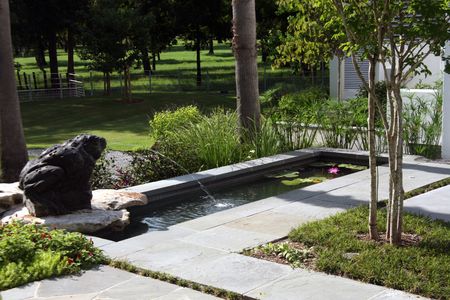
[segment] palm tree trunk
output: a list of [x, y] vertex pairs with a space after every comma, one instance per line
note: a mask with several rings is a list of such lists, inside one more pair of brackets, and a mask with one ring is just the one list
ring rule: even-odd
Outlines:
[[1, 144], [0, 148], [2, 179], [6, 182], [13, 182], [18, 180], [20, 172], [26, 163], [28, 158], [22, 125], [20, 108], [14, 72], [10, 23], [9, 8], [9, 4], [8, 0], [0, 0], [0, 70], [1, 68], [0, 77], [0, 140]]
[[235, 59], [236, 87], [237, 109], [239, 117], [239, 125], [241, 130], [241, 134], [259, 128], [260, 120], [260, 109], [257, 64], [256, 33], [256, 25], [255, 4], [255, 0], [232, 0], [233, 22], [233, 47]]

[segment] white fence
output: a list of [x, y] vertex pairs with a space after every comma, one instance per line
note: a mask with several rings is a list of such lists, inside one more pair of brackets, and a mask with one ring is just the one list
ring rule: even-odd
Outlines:
[[32, 89], [18, 90], [19, 100], [22, 102], [26, 102], [43, 100], [54, 99], [59, 99], [77, 97], [84, 97], [85, 95], [84, 85], [83, 82], [71, 79], [66, 85], [60, 84], [58, 88], [52, 88]]

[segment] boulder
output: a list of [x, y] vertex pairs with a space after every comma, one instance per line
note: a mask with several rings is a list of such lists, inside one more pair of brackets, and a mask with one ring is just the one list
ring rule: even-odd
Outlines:
[[42, 225], [54, 229], [63, 229], [70, 231], [85, 233], [92, 233], [107, 228], [114, 231], [122, 231], [129, 223], [129, 212], [123, 209], [118, 211], [93, 209], [80, 210], [66, 215], [39, 217], [35, 217], [30, 214], [26, 206], [21, 205], [13, 208], [6, 212], [1, 221], [1, 223], [8, 223], [14, 220], [20, 220], [26, 223], [33, 223]]
[[19, 188], [19, 184], [20, 183], [17, 182], [13, 183], [1, 183], [0, 186], [0, 214], [4, 211], [9, 209], [15, 205], [19, 204], [23, 202], [23, 191]]
[[92, 209], [115, 210], [119, 210], [134, 206], [139, 206], [146, 205], [148, 202], [147, 196], [143, 194], [134, 192], [129, 192], [110, 189], [101, 189], [92, 191], [93, 195], [91, 202]]

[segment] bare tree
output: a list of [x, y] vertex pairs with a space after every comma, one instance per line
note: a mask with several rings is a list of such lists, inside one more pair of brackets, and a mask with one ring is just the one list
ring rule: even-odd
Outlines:
[[22, 125], [20, 109], [14, 72], [10, 23], [9, 6], [8, 0], [0, 0], [0, 95], [0, 139], [1, 145], [0, 150], [2, 175], [2, 179], [7, 182], [12, 182], [17, 180], [21, 170], [26, 163], [28, 159], [23, 130]]
[[256, 25], [255, 0], [232, 0], [233, 22], [233, 46], [235, 61], [237, 109], [239, 118], [239, 124], [242, 132], [247, 132], [259, 128], [260, 118], [260, 110], [258, 81], [257, 60], [256, 37]]

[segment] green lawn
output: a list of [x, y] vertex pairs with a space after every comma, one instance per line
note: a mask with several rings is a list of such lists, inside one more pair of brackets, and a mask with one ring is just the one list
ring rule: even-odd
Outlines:
[[153, 143], [149, 136], [148, 121], [155, 112], [168, 108], [181, 105], [194, 104], [198, 105], [203, 111], [207, 111], [215, 107], [220, 106], [234, 109], [235, 105], [234, 97], [230, 95], [199, 93], [157, 93], [150, 95], [141, 95], [137, 94], [135, 98], [144, 100], [140, 103], [126, 104], [116, 97], [93, 97], [21, 103], [21, 108], [26, 140], [28, 148], [44, 148], [54, 144], [59, 143], [80, 133], [89, 133], [98, 135], [106, 138], [109, 148], [117, 150], [132, 150], [137, 148], [148, 147]]
[[[154, 112], [170, 106], [192, 104], [198, 104], [203, 110], [219, 106], [235, 108], [234, 96], [235, 92], [234, 59], [230, 46], [226, 44], [215, 44], [215, 55], [209, 55], [207, 50], [202, 50], [202, 66], [204, 77], [203, 86], [197, 89], [195, 79], [196, 68], [195, 51], [188, 50], [180, 43], [161, 53], [161, 60], [157, 62], [156, 73], [152, 75], [151, 84], [149, 78], [143, 75], [142, 67], [132, 69], [133, 78], [132, 82], [133, 98], [145, 100], [141, 103], [129, 105], [119, 102], [120, 94], [120, 82], [117, 74], [113, 74], [111, 97], [102, 96], [102, 74], [94, 71], [92, 78], [94, 96], [84, 98], [22, 103], [23, 120], [28, 148], [45, 147], [57, 143], [83, 132], [96, 134], [107, 138], [110, 148], [120, 150], [129, 150], [142, 147], [147, 147], [153, 143], [148, 136], [148, 121]], [[292, 84], [297, 80], [300, 88], [309, 85], [309, 81], [298, 76], [293, 78], [289, 69], [273, 70], [268, 66], [264, 72], [264, 67], [259, 56], [260, 87], [273, 85], [277, 83]], [[75, 72], [82, 78], [87, 94], [90, 95], [91, 85], [90, 73], [85, 63], [75, 56]], [[42, 85], [42, 74], [35, 64], [35, 57], [17, 57], [15, 61], [21, 64], [21, 72], [35, 72]], [[58, 56], [61, 73], [65, 73], [67, 64], [67, 54], [60, 50]], [[266, 73], [266, 81], [261, 75]]]
[[[200, 88], [196, 86], [196, 55], [195, 51], [185, 49], [181, 42], [179, 44], [171, 47], [167, 50], [161, 53], [161, 60], [156, 63], [156, 73], [152, 74], [151, 85], [152, 91], [187, 91], [207, 90], [220, 91], [225, 90], [230, 92], [234, 92], [234, 57], [231, 48], [228, 43], [218, 44], [216, 42], [214, 55], [209, 55], [207, 50], [201, 51], [201, 64], [203, 75], [203, 83]], [[280, 69], [272, 70], [269, 65], [265, 68], [260, 55], [258, 59], [261, 87], [265, 86], [272, 86], [277, 83], [284, 82], [294, 83], [300, 86], [309, 84], [299, 76], [291, 77], [291, 69]], [[88, 68], [86, 62], [80, 60], [79, 56], [75, 56], [75, 69], [76, 73], [85, 84], [85, 89], [90, 90], [92, 80], [93, 88], [97, 92], [103, 89], [102, 79], [102, 74], [99, 72], [93, 72], [92, 79]], [[142, 67], [136, 67], [132, 69], [132, 82], [134, 91], [145, 92], [150, 89], [150, 85], [149, 78], [143, 74]], [[21, 65], [20, 72], [30, 74], [34, 71], [42, 87], [42, 72], [37, 68], [34, 57], [16, 57], [15, 61]], [[67, 54], [62, 50], [58, 51], [59, 72], [63, 74], [66, 72], [67, 60]], [[117, 73], [112, 73], [112, 89], [120, 89], [120, 81]]]

